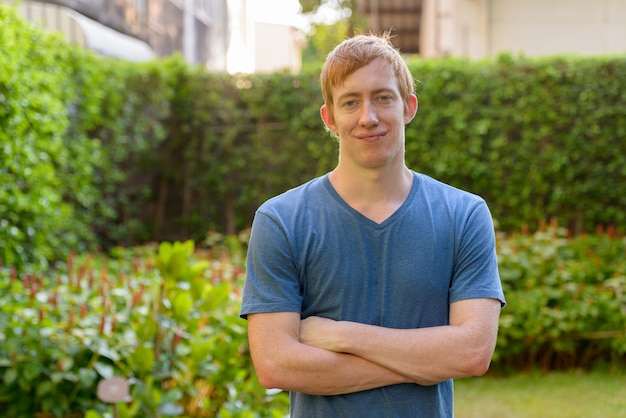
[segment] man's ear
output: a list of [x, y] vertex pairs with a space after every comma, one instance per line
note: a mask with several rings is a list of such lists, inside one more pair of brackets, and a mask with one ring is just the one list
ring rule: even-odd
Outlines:
[[408, 99], [406, 104], [404, 122], [405, 120], [405, 125], [411, 122], [415, 115], [418, 109], [418, 100], [415, 94], [411, 94]]
[[336, 126], [334, 123], [333, 117], [326, 104], [323, 104], [320, 109], [320, 115], [326, 127], [330, 132], [335, 133], [336, 133]]

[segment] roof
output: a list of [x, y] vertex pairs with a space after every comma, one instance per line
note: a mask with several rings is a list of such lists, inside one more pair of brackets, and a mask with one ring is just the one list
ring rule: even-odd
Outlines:
[[102, 55], [116, 57], [132, 61], [145, 61], [153, 59], [156, 55], [152, 49], [146, 42], [118, 32], [103, 25], [72, 10], [69, 9], [65, 11], [75, 20], [83, 31], [86, 41], [86, 47], [97, 52]]
[[61, 6], [31, 2], [25, 2], [20, 5], [20, 11], [26, 19], [36, 24], [40, 24], [49, 30], [61, 32], [69, 42], [75, 43], [84, 47], [95, 51], [104, 56], [110, 56], [133, 61], [145, 61], [155, 58], [156, 54], [146, 42], [114, 30], [71, 9]]

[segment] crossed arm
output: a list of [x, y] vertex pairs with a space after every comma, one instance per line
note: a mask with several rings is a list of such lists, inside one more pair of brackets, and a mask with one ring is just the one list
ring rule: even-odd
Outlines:
[[399, 383], [414, 383], [422, 385], [432, 385], [448, 379], [482, 375], [487, 371], [495, 347], [500, 309], [500, 302], [492, 299], [470, 299], [450, 304], [450, 325], [427, 328], [407, 329], [393, 329], [345, 321], [336, 321], [319, 317], [310, 317], [301, 321], [299, 313], [288, 312], [252, 314], [248, 316], [249, 341], [252, 357], [259, 380], [263, 386], [313, 394], [329, 395], [348, 393]]

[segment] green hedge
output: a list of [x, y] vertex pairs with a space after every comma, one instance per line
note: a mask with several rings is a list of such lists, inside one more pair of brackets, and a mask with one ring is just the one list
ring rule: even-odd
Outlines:
[[577, 232], [593, 231], [597, 225], [612, 225], [624, 232], [626, 228], [626, 195], [623, 191], [626, 180], [626, 110], [623, 86], [626, 81], [626, 56], [598, 57], [555, 57], [531, 59], [502, 56], [497, 62], [477, 62], [458, 60], [416, 62], [411, 68], [420, 82], [421, 108], [407, 134], [407, 158], [414, 167], [484, 196], [503, 230], [512, 231], [527, 223], [534, 229], [542, 222], [557, 217], [563, 225]]
[[[188, 66], [180, 56], [139, 64], [103, 58], [65, 44], [56, 36], [44, 34], [21, 21], [10, 7], [0, 5], [0, 244], [0, 260], [17, 268], [61, 258], [71, 250], [166, 240], [204, 239], [210, 230], [231, 234], [249, 227], [256, 207], [266, 199], [335, 167], [338, 144], [325, 133], [318, 113], [322, 100], [315, 69], [296, 76], [285, 73], [243, 76], [207, 73], [201, 68]], [[538, 59], [502, 57], [496, 61], [436, 60], [409, 60], [409, 64], [418, 81], [419, 111], [407, 130], [407, 160], [409, 167], [486, 197], [500, 231], [514, 232], [526, 225], [532, 230], [551, 217], [576, 233], [594, 230], [597, 225], [612, 225], [618, 233], [626, 233], [626, 193], [626, 112], [622, 86], [626, 80], [626, 57], [554, 57]]]
[[89, 226], [81, 215], [79, 205], [88, 206], [98, 194], [93, 185], [92, 156], [98, 154], [98, 144], [94, 141], [69, 147], [64, 137], [71, 127], [68, 111], [76, 94], [75, 81], [70, 75], [72, 71], [71, 64], [79, 53], [54, 36], [46, 35], [31, 29], [4, 6], [0, 6], [0, 259], [7, 264], [42, 263], [92, 240]]
[[[0, 207], [0, 262], [22, 269], [44, 268], [49, 262], [63, 258], [72, 251], [85, 251], [101, 245], [148, 240], [152, 236], [144, 219], [139, 217], [147, 201], [145, 196], [153, 196], [150, 178], [154, 176], [155, 159], [166, 132], [164, 122], [169, 116], [175, 81], [167, 78], [177, 62], [138, 64], [101, 58], [88, 51], [70, 46], [58, 36], [37, 30], [20, 19], [12, 8], [0, 3]], [[184, 72], [191, 71], [185, 64]]]
[[[626, 232], [626, 195], [620, 192], [626, 178], [626, 107], [621, 105], [622, 94], [618, 86], [626, 77], [626, 59], [620, 57], [588, 58], [523, 59], [473, 63], [461, 60], [411, 61], [411, 68], [421, 81], [418, 86], [421, 109], [407, 130], [407, 162], [410, 167], [487, 198], [500, 231], [515, 231], [526, 225], [535, 230], [542, 222], [555, 217], [565, 226], [577, 233], [595, 230], [597, 225], [612, 225], [620, 232]], [[324, 132], [319, 115], [321, 100], [316, 72], [295, 76], [287, 74], [255, 75], [240, 78], [213, 74], [197, 74], [178, 87], [176, 101], [171, 103], [176, 118], [169, 126], [158, 177], [161, 185], [150, 203], [167, 222], [157, 222], [154, 237], [166, 239], [189, 237], [200, 240], [209, 229], [232, 233], [249, 226], [254, 210], [265, 199], [334, 168], [337, 156], [337, 143]]]

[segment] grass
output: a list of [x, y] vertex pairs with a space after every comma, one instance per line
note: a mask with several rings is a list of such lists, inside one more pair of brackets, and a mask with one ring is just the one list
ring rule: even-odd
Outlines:
[[578, 371], [541, 373], [537, 372], [517, 374], [505, 377], [486, 376], [481, 378], [459, 379], [455, 381], [455, 418], [527, 418], [531, 417], [552, 418], [611, 418], [626, 417], [626, 370], [618, 371]]

